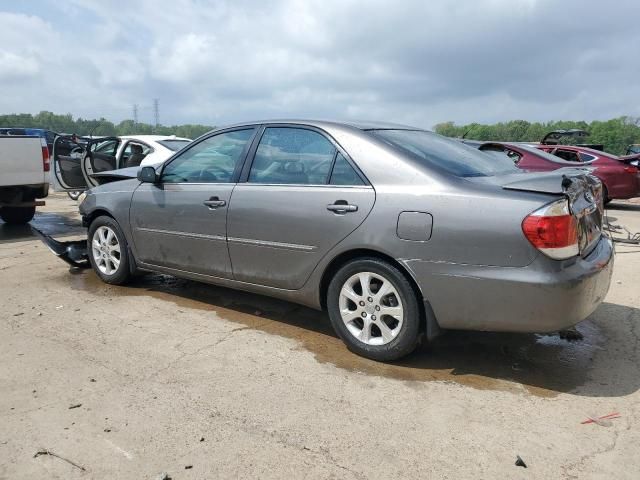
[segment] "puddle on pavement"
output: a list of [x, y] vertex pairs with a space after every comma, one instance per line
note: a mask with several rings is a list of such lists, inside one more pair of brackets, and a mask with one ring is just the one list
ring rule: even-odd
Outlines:
[[334, 333], [325, 313], [275, 299], [163, 275], [152, 274], [140, 278], [124, 288], [103, 284], [92, 271], [84, 271], [75, 275], [61, 277], [76, 290], [89, 291], [96, 295], [108, 297], [146, 296], [171, 302], [180, 307], [216, 312], [221, 318], [271, 334], [282, 336], [296, 340], [302, 348], [312, 352], [319, 362], [329, 363], [346, 370], [407, 381], [410, 385], [419, 387], [419, 383], [434, 381], [453, 382], [478, 389], [520, 392], [524, 390], [536, 396], [551, 397], [561, 392], [569, 392], [585, 383], [596, 352], [601, 348], [602, 334], [594, 323], [584, 322], [577, 329], [585, 336], [582, 340], [571, 342], [552, 336], [528, 334], [505, 334], [450, 331], [403, 360], [390, 364], [378, 363], [358, 356], [348, 351]]
[[31, 229], [32, 225], [48, 235], [58, 236], [63, 235], [86, 235], [86, 229], [82, 227], [81, 222], [76, 212], [62, 213], [41, 212], [37, 211], [35, 217], [29, 224], [23, 225], [9, 225], [0, 221], [0, 242], [10, 242], [26, 240], [32, 240], [34, 236]]

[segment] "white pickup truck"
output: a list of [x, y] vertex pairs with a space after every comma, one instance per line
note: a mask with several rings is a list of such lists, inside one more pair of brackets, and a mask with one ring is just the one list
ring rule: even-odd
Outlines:
[[0, 218], [10, 224], [23, 224], [29, 222], [34, 216], [36, 206], [44, 205], [44, 201], [40, 200], [48, 195], [50, 162], [49, 151], [45, 139], [36, 136], [0, 135]]

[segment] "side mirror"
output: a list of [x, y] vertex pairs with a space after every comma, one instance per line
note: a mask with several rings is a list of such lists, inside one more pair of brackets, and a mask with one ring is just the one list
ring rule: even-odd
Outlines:
[[137, 178], [140, 182], [151, 183], [158, 183], [159, 177], [154, 167], [148, 166], [143, 166], [137, 173]]

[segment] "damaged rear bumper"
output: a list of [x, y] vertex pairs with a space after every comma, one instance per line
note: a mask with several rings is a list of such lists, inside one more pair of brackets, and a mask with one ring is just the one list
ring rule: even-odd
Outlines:
[[588, 317], [603, 301], [609, 289], [614, 262], [614, 252], [612, 242], [603, 236], [591, 253], [586, 258], [576, 258], [565, 261], [554, 261], [540, 255], [527, 267], [499, 267], [441, 264], [416, 260], [404, 261], [413, 273], [426, 299], [430, 302], [440, 327], [447, 329], [520, 332], [552, 332], [572, 326]]

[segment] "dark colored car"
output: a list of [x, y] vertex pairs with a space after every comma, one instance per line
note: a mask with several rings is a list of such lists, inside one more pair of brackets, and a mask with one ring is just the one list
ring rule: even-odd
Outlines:
[[6, 135], [13, 136], [17, 135], [24, 136], [37, 136], [45, 139], [48, 147], [50, 156], [52, 155], [53, 149], [53, 144], [57, 135], [57, 133], [49, 130], [37, 128], [2, 127], [4, 128], [0, 128], [0, 135]]

